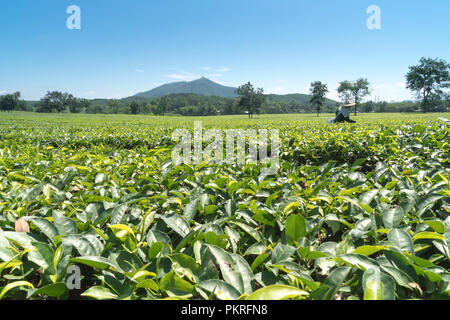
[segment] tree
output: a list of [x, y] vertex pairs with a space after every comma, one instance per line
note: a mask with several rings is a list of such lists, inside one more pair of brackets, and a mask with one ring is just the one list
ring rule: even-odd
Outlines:
[[152, 105], [150, 103], [146, 102], [142, 102], [140, 106], [139, 113], [148, 114], [150, 114], [152, 111]]
[[85, 112], [91, 114], [97, 114], [104, 113], [102, 106], [92, 104], [89, 100], [89, 104], [86, 108]]
[[407, 82], [407, 88], [415, 92], [418, 99], [421, 99], [422, 103], [422, 111], [427, 112], [432, 111], [433, 105], [437, 105], [441, 98], [445, 95], [444, 88], [449, 88], [450, 75], [449, 73], [450, 65], [444, 60], [426, 58], [422, 57], [419, 62], [419, 65], [409, 67], [409, 71], [406, 76]]
[[310, 103], [314, 106], [317, 113], [317, 118], [322, 107], [325, 103], [325, 95], [329, 92], [326, 84], [321, 83], [323, 82], [317, 81], [316, 81], [311, 83], [310, 93], [311, 93]]
[[47, 92], [46, 96], [40, 100], [39, 106], [38, 108], [38, 112], [58, 112], [58, 113], [66, 111], [68, 106], [73, 105], [77, 103], [77, 99], [71, 94], [67, 93], [63, 93], [56, 91], [51, 92]]
[[252, 84], [249, 82], [237, 88], [236, 92], [239, 96], [238, 106], [242, 109], [247, 112], [250, 118], [252, 118], [254, 113], [259, 113], [259, 110], [266, 99], [262, 88], [255, 89]]
[[80, 113], [84, 110], [88, 110], [92, 102], [86, 99], [74, 99], [69, 106], [69, 109], [71, 113]]
[[381, 101], [376, 104], [376, 108], [377, 112], [384, 113], [382, 112], [387, 112], [388, 103], [385, 101]]
[[164, 115], [164, 113], [166, 113], [169, 107], [169, 99], [165, 96], [161, 98], [160, 98], [155, 109], [154, 110], [155, 114], [160, 115]]
[[443, 100], [444, 111], [447, 112], [449, 112], [450, 110], [450, 92], [447, 92], [445, 95], [445, 100]]
[[357, 109], [360, 103], [364, 98], [365, 97], [371, 93], [371, 91], [369, 87], [370, 84], [367, 79], [360, 78], [354, 83], [353, 88], [353, 92], [354, 102], [356, 103], [355, 108], [355, 115], [357, 115]]
[[227, 115], [234, 114], [235, 112], [235, 101], [231, 100], [226, 101], [226, 102], [223, 108], [221, 113]]
[[338, 88], [338, 93], [343, 100], [349, 100], [352, 98], [356, 104], [355, 107], [355, 116], [357, 113], [357, 109], [360, 103], [365, 96], [369, 95], [371, 91], [369, 87], [370, 84], [367, 79], [361, 78], [353, 82], [346, 81], [341, 82]]
[[104, 111], [108, 114], [113, 114], [126, 113], [123, 106], [118, 99], [111, 99], [107, 101], [107, 106]]
[[16, 92], [12, 94], [7, 94], [0, 97], [0, 110], [3, 111], [9, 111], [18, 110], [19, 108], [24, 102], [20, 100], [21, 94], [20, 92]]
[[369, 113], [374, 111], [375, 109], [375, 103], [373, 101], [369, 101], [363, 104], [362, 105], [362, 112]]
[[130, 106], [129, 106], [131, 114], [138, 114], [139, 108], [139, 103], [133, 100], [130, 104]]
[[337, 90], [338, 93], [340, 98], [344, 101], [346, 100], [350, 100], [352, 97], [352, 93], [353, 85], [351, 82], [347, 81], [343, 81], [339, 83], [339, 86]]

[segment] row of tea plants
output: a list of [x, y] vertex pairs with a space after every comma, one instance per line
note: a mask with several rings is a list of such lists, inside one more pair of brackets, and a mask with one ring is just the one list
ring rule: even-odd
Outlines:
[[192, 125], [191, 121], [168, 120], [130, 121], [95, 119], [89, 122], [50, 119], [2, 119], [0, 128], [0, 299], [314, 299], [448, 299], [450, 295], [450, 206], [449, 161], [450, 123], [447, 119], [366, 121], [353, 125], [326, 125], [316, 122], [288, 121], [210, 121], [209, 127], [275, 128], [279, 130], [281, 142], [279, 171], [275, 175], [260, 177], [261, 168], [258, 164], [230, 165], [223, 164], [173, 165], [171, 154], [174, 143], [169, 136], [175, 127]]

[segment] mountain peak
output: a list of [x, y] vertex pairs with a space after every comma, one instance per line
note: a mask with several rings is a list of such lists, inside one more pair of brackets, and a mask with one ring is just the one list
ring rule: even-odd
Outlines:
[[203, 76], [202, 77], [191, 81], [189, 82], [201, 82], [201, 81], [214, 82], [209, 79]]
[[189, 82], [197, 82], [212, 83], [213, 83], [218, 85], [220, 85], [215, 82], [203, 76], [200, 78], [196, 79], [192, 81]]

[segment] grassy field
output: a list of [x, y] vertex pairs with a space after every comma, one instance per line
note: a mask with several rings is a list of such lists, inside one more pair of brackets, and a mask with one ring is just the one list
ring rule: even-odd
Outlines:
[[[335, 114], [319, 114], [318, 118], [316, 114], [271, 114], [255, 115], [253, 119], [248, 119], [248, 116], [244, 115], [215, 116], [201, 117], [165, 116], [129, 115], [96, 114], [92, 115], [88, 114], [54, 114], [21, 112], [14, 112], [8, 113], [0, 113], [0, 120], [5, 121], [11, 120], [16, 121], [44, 121], [60, 123], [76, 123], [83, 122], [88, 123], [105, 121], [115, 123], [131, 122], [134, 123], [152, 123], [156, 122], [160, 123], [177, 125], [182, 122], [202, 121], [220, 126], [229, 121], [238, 122], [243, 125], [247, 125], [252, 123], [261, 121], [265, 122], [280, 121], [294, 122], [299, 121], [310, 121], [322, 123], [331, 117], [335, 117]], [[364, 122], [381, 121], [420, 121], [435, 120], [441, 117], [450, 118], [450, 113], [396, 113], [368, 114], [362, 113], [355, 116], [351, 114], [352, 119]]]
[[[245, 116], [189, 117], [168, 117], [119, 115], [0, 113], [0, 299], [310, 299], [314, 300], [343, 299], [448, 299], [450, 295], [450, 167], [449, 162], [450, 114], [360, 114], [354, 118], [357, 124], [326, 124], [326, 120], [334, 115], [317, 115], [304, 114]], [[176, 128], [194, 129], [194, 121], [201, 121], [204, 129], [277, 129], [280, 141], [279, 163], [275, 175], [260, 175], [264, 166], [259, 163], [230, 164], [224, 163], [174, 164], [171, 153], [177, 142], [170, 138]]]

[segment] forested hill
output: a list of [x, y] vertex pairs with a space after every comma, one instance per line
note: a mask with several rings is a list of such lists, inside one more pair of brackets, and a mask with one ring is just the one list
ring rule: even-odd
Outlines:
[[[170, 94], [163, 97], [149, 97], [135, 96], [129, 97], [119, 100], [112, 100], [100, 99], [92, 100], [92, 104], [88, 113], [129, 113], [129, 107], [131, 103], [135, 102], [140, 105], [141, 113], [150, 113], [160, 114], [162, 113], [200, 116], [205, 115], [230, 114], [244, 113], [238, 105], [238, 99], [215, 96], [208, 96], [190, 93], [181, 93], [177, 94]], [[260, 113], [294, 113], [315, 112], [314, 108], [309, 102], [310, 96], [305, 94], [273, 95], [267, 95], [266, 102], [262, 105]], [[334, 112], [338, 103], [332, 100], [326, 99], [325, 105], [322, 109], [323, 112]]]
[[[189, 82], [185, 81], [166, 84], [145, 92], [136, 94], [135, 96], [124, 99], [123, 100], [129, 101], [138, 98], [142, 101], [145, 98], [155, 98], [173, 95], [176, 94], [195, 94], [203, 96], [230, 98], [238, 97], [235, 92], [236, 88], [224, 86], [214, 82], [206, 78], [202, 77], [202, 78]], [[283, 95], [275, 94], [267, 94], [267, 101], [270, 103], [276, 103], [296, 105], [301, 105], [305, 106], [309, 105], [310, 96], [306, 94], [299, 94], [295, 93], [293, 94], [287, 94]], [[325, 103], [327, 107], [334, 107], [337, 102], [326, 98]]]
[[202, 77], [202, 78], [189, 82], [185, 81], [166, 84], [145, 92], [139, 93], [134, 97], [161, 97], [173, 94], [185, 94], [189, 93], [201, 95], [206, 96], [212, 96], [228, 98], [232, 98], [237, 96], [235, 92], [236, 88], [224, 86], [214, 82], [206, 78]]

